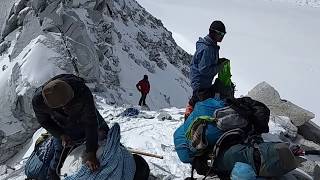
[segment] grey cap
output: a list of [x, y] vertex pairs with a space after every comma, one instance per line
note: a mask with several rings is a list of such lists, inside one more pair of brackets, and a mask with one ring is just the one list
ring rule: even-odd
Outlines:
[[51, 108], [58, 108], [63, 106], [67, 104], [74, 96], [74, 92], [72, 88], [69, 84], [64, 81], [57, 79], [49, 82], [43, 87], [42, 91], [42, 95], [46, 104]]

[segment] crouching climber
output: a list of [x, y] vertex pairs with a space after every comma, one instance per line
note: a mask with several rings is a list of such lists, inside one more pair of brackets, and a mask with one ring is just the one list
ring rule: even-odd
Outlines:
[[46, 179], [60, 179], [59, 176], [60, 170], [69, 151], [70, 151], [80, 144], [85, 143], [86, 145], [86, 149], [84, 153], [85, 160], [84, 161], [93, 172], [99, 168], [99, 162], [96, 156], [96, 152], [98, 147], [98, 138], [99, 130], [101, 135], [102, 135], [110, 129], [96, 108], [92, 94], [89, 88], [85, 84], [84, 79], [71, 74], [61, 74], [50, 79], [36, 90], [32, 100], [33, 109], [36, 117], [40, 125], [50, 133], [54, 137], [52, 141], [54, 149], [53, 157], [51, 161], [48, 170]]

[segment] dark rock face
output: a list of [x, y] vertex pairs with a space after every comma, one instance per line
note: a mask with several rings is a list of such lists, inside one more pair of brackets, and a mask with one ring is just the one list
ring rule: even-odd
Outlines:
[[304, 137], [306, 139], [314, 142], [320, 144], [320, 127], [314, 123], [310, 121], [308, 122], [307, 122], [301, 126], [298, 127], [298, 133]]

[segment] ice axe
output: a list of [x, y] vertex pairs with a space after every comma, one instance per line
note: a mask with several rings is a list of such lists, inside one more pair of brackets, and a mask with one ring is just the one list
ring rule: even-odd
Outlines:
[[142, 155], [156, 158], [161, 159], [163, 159], [163, 156], [158, 155], [150, 153], [144, 152], [137, 150], [131, 149], [133, 148], [128, 148], [128, 151], [132, 153]]

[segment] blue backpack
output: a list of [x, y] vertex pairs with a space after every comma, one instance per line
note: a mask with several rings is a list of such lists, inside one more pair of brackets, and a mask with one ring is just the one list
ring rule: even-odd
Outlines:
[[[47, 136], [41, 136], [42, 139], [39, 138], [37, 141], [36, 145], [34, 150], [28, 159], [25, 166], [25, 175], [30, 179], [34, 179], [43, 180], [47, 179], [47, 174], [50, 164], [50, 163], [54, 156], [54, 148], [53, 137], [51, 136], [45, 135]], [[39, 139], [40, 139], [40, 143], [39, 140]]]

